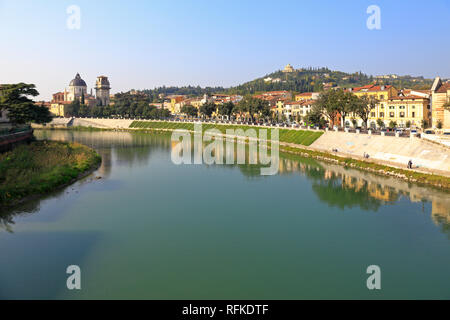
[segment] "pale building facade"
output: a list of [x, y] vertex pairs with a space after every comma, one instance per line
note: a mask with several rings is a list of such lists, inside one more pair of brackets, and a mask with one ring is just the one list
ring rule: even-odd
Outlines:
[[440, 122], [443, 129], [450, 129], [450, 111], [445, 109], [444, 105], [450, 101], [450, 83], [443, 83], [439, 77], [436, 77], [432, 86], [431, 91], [431, 97], [432, 119], [432, 124], [433, 128], [437, 128]]

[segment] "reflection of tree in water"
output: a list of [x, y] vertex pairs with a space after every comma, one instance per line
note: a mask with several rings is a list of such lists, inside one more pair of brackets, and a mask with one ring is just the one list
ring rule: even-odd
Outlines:
[[[14, 225], [14, 218], [20, 217], [24, 217], [32, 214], [38, 211], [40, 207], [40, 203], [42, 199], [35, 199], [28, 201], [12, 208], [0, 208], [1, 213], [0, 214], [0, 230], [2, 229], [8, 232], [13, 233], [12, 225]], [[57, 191], [46, 197], [62, 194], [63, 191]]]
[[115, 154], [118, 162], [127, 164], [131, 166], [140, 164], [141, 165], [148, 163], [152, 153], [156, 151], [166, 151], [171, 149], [171, 142], [170, 138], [166, 135], [150, 134], [138, 133], [140, 134], [131, 134], [131, 141], [128, 141], [119, 147], [116, 146], [114, 149]]
[[444, 217], [438, 216], [433, 218], [434, 222], [440, 227], [442, 233], [446, 234], [447, 238], [450, 239], [450, 221]]
[[335, 180], [328, 180], [321, 183], [314, 183], [312, 187], [313, 190], [317, 195], [321, 201], [326, 202], [329, 206], [337, 207], [341, 209], [350, 208], [357, 206], [364, 210], [377, 211], [383, 202], [371, 196], [366, 186], [357, 190], [350, 188], [343, 187], [339, 178]]
[[11, 233], [13, 232], [12, 229], [11, 225], [14, 224], [13, 217], [13, 215], [2, 215], [4, 214], [0, 215], [0, 229], [3, 229]]

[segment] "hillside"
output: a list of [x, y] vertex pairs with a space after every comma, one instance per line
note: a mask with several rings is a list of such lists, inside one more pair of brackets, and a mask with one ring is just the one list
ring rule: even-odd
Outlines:
[[166, 95], [180, 95], [199, 96], [204, 94], [221, 93], [238, 94], [243, 95], [266, 91], [273, 91], [286, 90], [299, 93], [303, 92], [320, 91], [327, 87], [351, 87], [367, 85], [376, 82], [380, 84], [391, 85], [395, 86], [396, 88], [427, 89], [431, 88], [433, 80], [421, 77], [389, 75], [384, 78], [376, 77], [359, 72], [352, 73], [348, 73], [340, 71], [333, 71], [327, 68], [303, 68], [287, 73], [280, 70], [231, 88], [215, 87], [210, 87], [202, 88], [198, 86], [174, 87], [161, 87], [142, 91], [150, 97], [152, 102], [159, 102], [161, 94]]
[[246, 94], [265, 91], [272, 91], [285, 90], [299, 92], [321, 91], [326, 87], [350, 87], [361, 86], [376, 82], [381, 84], [392, 85], [399, 88], [430, 89], [433, 79], [424, 79], [423, 77], [401, 76], [386, 76], [386, 78], [377, 78], [360, 72], [352, 73], [347, 73], [340, 71], [333, 71], [327, 68], [303, 68], [287, 73], [278, 71], [229, 89], [229, 93]]

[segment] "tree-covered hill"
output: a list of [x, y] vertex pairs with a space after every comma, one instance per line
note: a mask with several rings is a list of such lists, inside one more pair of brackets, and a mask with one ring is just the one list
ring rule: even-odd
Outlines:
[[433, 80], [422, 77], [404, 76], [393, 76], [381, 79], [361, 72], [349, 73], [338, 71], [333, 71], [327, 68], [310, 68], [298, 69], [289, 73], [282, 72], [281, 70], [268, 74], [263, 77], [253, 80], [237, 86], [228, 88], [218, 87], [208, 87], [204, 88], [197, 86], [173, 87], [162, 87], [141, 91], [150, 97], [153, 102], [158, 101], [161, 94], [166, 96], [176, 94], [194, 96], [200, 96], [204, 94], [220, 93], [239, 94], [243, 95], [266, 91], [275, 91], [286, 90], [299, 93], [303, 92], [320, 91], [327, 87], [350, 87], [361, 86], [374, 83], [392, 85], [399, 89], [407, 88], [416, 89], [430, 89], [432, 84]]
[[340, 71], [333, 71], [327, 68], [302, 68], [289, 73], [282, 72], [281, 70], [232, 88], [228, 89], [228, 92], [242, 94], [246, 94], [265, 91], [272, 91], [285, 90], [299, 92], [322, 91], [326, 86], [335, 87], [351, 87], [367, 85], [376, 82], [380, 84], [392, 85], [398, 88], [428, 89], [431, 87], [433, 80], [421, 77], [403, 76], [394, 76], [397, 78], [390, 78], [382, 79], [367, 75], [361, 72], [347, 73]]

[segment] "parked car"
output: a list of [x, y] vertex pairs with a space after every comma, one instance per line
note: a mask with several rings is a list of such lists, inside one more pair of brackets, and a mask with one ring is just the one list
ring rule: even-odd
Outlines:
[[436, 133], [432, 130], [428, 129], [423, 132], [426, 134], [434, 134]]

